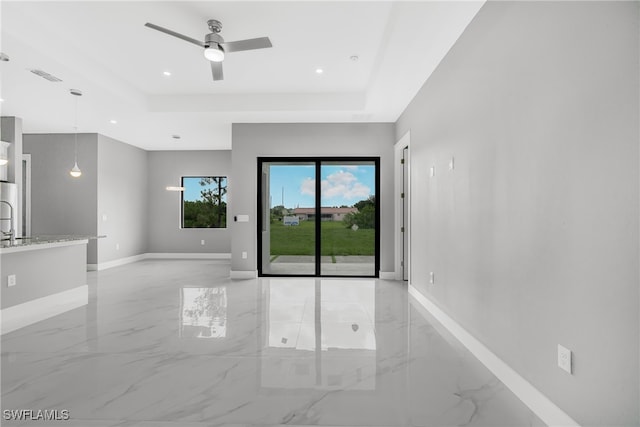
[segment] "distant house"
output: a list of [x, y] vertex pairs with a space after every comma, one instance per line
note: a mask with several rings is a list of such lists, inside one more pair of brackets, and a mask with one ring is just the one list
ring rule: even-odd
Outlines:
[[[358, 209], [354, 207], [339, 208], [333, 207], [321, 207], [321, 221], [342, 221], [347, 214], [352, 213], [358, 212]], [[301, 220], [315, 220], [315, 208], [294, 208], [293, 213]]]

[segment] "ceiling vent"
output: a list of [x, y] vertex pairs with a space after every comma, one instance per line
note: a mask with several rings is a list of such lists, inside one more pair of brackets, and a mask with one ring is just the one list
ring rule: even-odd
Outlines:
[[36, 75], [37, 75], [49, 81], [54, 82], [61, 82], [62, 80], [44, 71], [36, 69], [31, 69], [30, 71]]

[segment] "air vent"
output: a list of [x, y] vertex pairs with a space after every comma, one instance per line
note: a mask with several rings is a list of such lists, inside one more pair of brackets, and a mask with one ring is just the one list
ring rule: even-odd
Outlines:
[[49, 81], [54, 82], [61, 82], [62, 80], [44, 71], [36, 69], [31, 69], [30, 71], [35, 74]]

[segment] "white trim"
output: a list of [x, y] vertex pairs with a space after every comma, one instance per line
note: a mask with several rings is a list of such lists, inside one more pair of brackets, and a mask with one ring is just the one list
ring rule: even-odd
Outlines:
[[479, 360], [548, 426], [579, 426], [579, 424], [563, 411], [542, 393], [460, 325], [428, 298], [410, 284], [408, 288], [409, 294], [435, 318]]
[[23, 174], [26, 178], [26, 182], [23, 182], [24, 194], [27, 198], [23, 202], [25, 209], [23, 213], [26, 224], [23, 224], [25, 231], [24, 235], [31, 236], [31, 154], [23, 153], [22, 157], [23, 165], [25, 166]]
[[397, 273], [396, 271], [386, 272], [380, 271], [379, 274], [379, 278], [383, 280], [401, 280], [402, 279], [400, 276], [400, 279], [397, 278]]
[[1, 334], [5, 334], [71, 310], [88, 304], [88, 285], [83, 285], [78, 287], [44, 297], [39, 298], [0, 310], [1, 324]]
[[145, 254], [138, 255], [127, 257], [105, 262], [96, 264], [87, 264], [87, 271], [101, 271], [110, 268], [124, 265], [142, 260], [146, 258]]
[[[394, 261], [395, 275], [394, 280], [403, 280], [402, 273], [404, 268], [401, 266], [403, 246], [403, 238], [401, 228], [403, 217], [403, 201], [400, 196], [402, 191], [403, 183], [403, 167], [400, 162], [403, 156], [403, 151], [405, 147], [409, 147], [410, 143], [410, 129], [394, 144], [394, 213], [395, 217], [394, 226], [394, 246], [395, 254]], [[406, 196], [410, 197], [410, 187], [406, 191]], [[407, 262], [409, 259], [411, 254], [406, 254]], [[407, 173], [409, 173], [409, 164], [407, 164]], [[408, 220], [410, 216], [410, 209], [409, 207]], [[409, 261], [409, 272], [411, 263]], [[408, 199], [410, 204], [411, 198]]]
[[230, 278], [233, 279], [245, 280], [246, 279], [254, 279], [258, 277], [257, 272], [257, 270], [241, 271], [236, 271], [232, 270], [230, 273]]
[[231, 253], [147, 253], [145, 258], [152, 259], [220, 259], [231, 260]]
[[15, 246], [7, 247], [0, 248], [0, 254], [4, 255], [12, 253], [30, 251], [53, 248], [85, 244], [89, 243], [87, 238], [82, 240], [71, 240], [55, 242], [43, 243], [35, 243]]

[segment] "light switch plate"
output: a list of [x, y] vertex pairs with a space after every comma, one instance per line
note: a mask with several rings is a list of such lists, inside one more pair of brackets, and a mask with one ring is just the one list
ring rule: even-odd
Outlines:
[[16, 286], [17, 283], [15, 274], [11, 275], [8, 275], [7, 278], [7, 286], [9, 287]]

